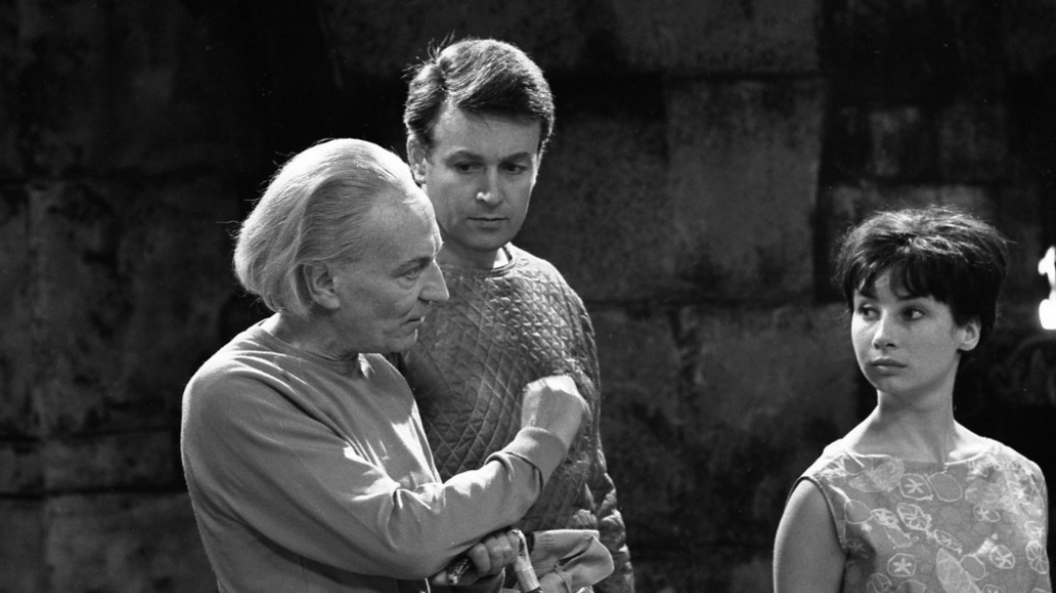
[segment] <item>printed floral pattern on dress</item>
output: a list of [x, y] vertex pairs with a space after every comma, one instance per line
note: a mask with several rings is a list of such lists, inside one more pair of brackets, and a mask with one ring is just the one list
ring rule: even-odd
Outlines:
[[945, 464], [908, 461], [881, 455], [855, 455], [841, 449], [837, 440], [803, 477], [815, 483], [827, 498], [840, 541], [847, 555], [843, 592], [892, 593], [1014, 593], [1023, 592], [1052, 593], [1046, 544], [1048, 522], [1045, 480], [1035, 466], [1014, 451], [994, 441], [986, 451], [966, 461]]

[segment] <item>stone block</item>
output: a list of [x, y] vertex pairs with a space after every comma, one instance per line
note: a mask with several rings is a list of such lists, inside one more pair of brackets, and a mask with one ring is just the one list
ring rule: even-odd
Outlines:
[[[603, 410], [602, 434], [609, 473], [614, 482], [635, 565], [639, 565], [638, 548], [646, 555], [660, 548], [683, 549], [691, 540], [696, 514], [682, 515], [687, 505], [697, 505], [695, 493], [699, 483], [709, 479], [725, 479], [710, 473], [709, 468], [695, 466], [699, 460], [683, 442], [690, 421], [683, 418], [673, 420], [664, 413], [663, 406], [679, 407], [683, 404], [674, 397], [667, 398], [672, 402], [653, 405], [633, 400], [634, 393], [624, 394], [621, 386], [605, 388], [605, 398], [618, 403], [607, 403]], [[657, 385], [657, 398], [664, 398], [665, 385]]]
[[[225, 188], [202, 184], [187, 184], [156, 189], [160, 203], [138, 202], [128, 212], [119, 257], [124, 280], [135, 306], [121, 326], [124, 341], [117, 394], [109, 402], [115, 422], [121, 426], [139, 428], [160, 426], [146, 422], [158, 412], [164, 414], [162, 426], [171, 426], [178, 421], [183, 388], [198, 366], [228, 340], [220, 331], [221, 307], [238, 284], [231, 269], [231, 225], [225, 221], [238, 220], [237, 203], [228, 196]], [[194, 212], [185, 212], [169, 204], [180, 199], [196, 205]]]
[[686, 75], [725, 73], [748, 74], [792, 74], [815, 73], [819, 70], [818, 49], [818, 27], [821, 1], [809, 0], [790, 2], [779, 0], [665, 0], [657, 2], [641, 2], [634, 0], [611, 0], [611, 10], [615, 16], [616, 26], [614, 46], [626, 54], [625, 63], [633, 70], [676, 72]]
[[18, 20], [19, 12], [17, 3], [12, 1], [0, 2], [0, 181], [20, 176], [22, 172], [22, 162], [17, 147], [17, 138], [20, 130], [19, 123], [21, 119], [19, 115], [20, 108], [18, 91], [19, 77], [18, 43], [20, 26]]
[[[616, 486], [618, 498], [626, 523], [638, 525], [665, 521], [670, 510], [666, 505], [669, 501], [665, 494], [673, 485], [681, 483], [689, 468], [667, 452], [675, 434], [669, 427], [682, 427], [683, 403], [679, 396], [679, 358], [668, 314], [660, 310], [630, 311], [613, 307], [592, 310], [602, 381], [602, 433], [609, 473]], [[646, 553], [660, 544], [647, 529], [627, 527], [637, 578], [641, 576], [638, 563], [639, 551]]]
[[[448, 38], [459, 39], [467, 37], [494, 38], [513, 43], [529, 54], [545, 71], [567, 69], [580, 64], [581, 56], [591, 52], [591, 35], [583, 33], [595, 29], [597, 12], [579, 3], [561, 2], [506, 0], [491, 1], [435, 0], [427, 2], [418, 0], [403, 3], [400, 10], [394, 10], [390, 5], [369, 0], [336, 1], [326, 0], [319, 3], [320, 19], [337, 66], [349, 85], [354, 85], [356, 77], [364, 74], [387, 79], [396, 78], [409, 65], [425, 58], [429, 50]], [[603, 54], [612, 47], [600, 47], [594, 53]]]
[[904, 106], [899, 108], [871, 111], [867, 116], [867, 126], [870, 148], [864, 173], [871, 177], [885, 179], [915, 179], [934, 171], [935, 133], [930, 118], [926, 117], [919, 106]]
[[664, 544], [648, 550], [634, 559], [635, 565], [636, 590], [653, 593], [696, 593], [704, 591], [720, 591], [734, 593], [771, 593], [773, 589], [771, 561], [772, 545], [748, 547], [717, 543], [712, 545], [694, 545], [678, 548]]
[[999, 217], [996, 221], [1001, 231], [1012, 240], [1009, 274], [1004, 287], [1003, 300], [1005, 304], [1027, 304], [1032, 311], [1031, 317], [1036, 319], [1038, 303], [1048, 296], [1049, 285], [1046, 277], [1038, 273], [1038, 264], [1050, 246], [1056, 246], [1056, 235], [1049, 235], [1056, 227], [1050, 226], [1046, 229], [1045, 225], [1056, 223], [1056, 203], [1049, 202], [1050, 211], [1042, 206], [1051, 198], [1047, 190], [1036, 185], [1009, 184], [1001, 187], [999, 196], [1000, 202]]
[[[40, 321], [36, 355], [40, 370], [34, 384], [34, 398], [49, 432], [79, 433], [172, 425], [177, 422], [182, 387], [196, 368], [220, 343], [217, 328], [218, 310], [232, 289], [229, 231], [217, 220], [232, 220], [237, 204], [200, 185], [145, 187], [54, 183], [35, 185], [30, 201], [36, 226], [30, 240], [37, 256], [39, 287], [33, 316]], [[194, 208], [208, 203], [214, 204], [209, 214], [194, 214]], [[198, 206], [172, 206], [178, 197]]]
[[0, 437], [32, 437], [38, 434], [40, 423], [32, 401], [30, 388], [34, 358], [32, 354], [33, 326], [31, 313], [32, 293], [32, 276], [29, 236], [31, 222], [26, 194], [18, 187], [0, 186], [0, 327], [4, 327], [0, 334]]
[[19, 66], [20, 118], [19, 148], [29, 170], [48, 176], [78, 175], [132, 169], [152, 173], [190, 166], [228, 171], [239, 167], [254, 126], [246, 124], [253, 98], [235, 37], [218, 33], [206, 18], [197, 23], [180, 3], [169, 2], [150, 6], [138, 4], [104, 4], [83, 0], [69, 2], [45, 1], [22, 4]]
[[682, 352], [683, 397], [687, 400], [685, 439], [683, 445], [699, 469], [692, 495], [704, 501], [697, 526], [720, 541], [759, 545], [768, 543], [794, 478], [812, 462], [824, 445], [845, 433], [858, 421], [862, 402], [858, 372], [841, 304], [813, 309], [786, 307], [770, 310], [704, 310], [689, 308], [682, 310], [677, 338]]
[[826, 151], [824, 168], [832, 178], [849, 179], [911, 180], [925, 178], [934, 178], [938, 175], [936, 126], [932, 114], [919, 104], [903, 103], [880, 106], [857, 104], [844, 104], [834, 108], [826, 135], [826, 144], [837, 148]]
[[820, 52], [822, 61], [839, 85], [862, 97], [904, 100], [910, 97], [944, 98], [963, 81], [989, 87], [1000, 84], [1000, 48], [998, 43], [999, 5], [982, 2], [949, 2], [945, 0], [896, 0], [878, 3], [865, 0], [852, 0], [837, 4], [827, 4]]
[[[817, 457], [824, 445], [841, 436], [857, 422], [864, 399], [841, 305], [817, 308], [741, 309], [685, 308], [672, 315], [673, 338], [680, 355], [677, 389], [663, 406], [634, 400], [607, 408], [608, 433], [606, 445], [611, 470], [617, 483], [631, 541], [650, 550], [659, 545], [671, 550], [731, 547], [768, 550], [789, 489], [797, 476]], [[653, 397], [664, 398], [664, 385], [658, 385]]]
[[40, 499], [18, 498], [0, 498], [0, 523], [3, 527], [3, 535], [0, 539], [0, 593], [37, 593], [47, 591], [45, 579], [44, 543], [45, 533], [43, 503]]
[[102, 83], [106, 68], [105, 49], [106, 13], [102, 10], [95, 10], [89, 2], [60, 3], [56, 2], [24, 3], [25, 10], [21, 15], [22, 32], [19, 50], [26, 54], [21, 63], [21, 82], [24, 129], [21, 140], [23, 153], [34, 170], [50, 173], [68, 170], [80, 164], [96, 141], [93, 136], [102, 137], [98, 119], [107, 106]]
[[215, 590], [216, 584], [199, 537], [188, 496], [184, 493], [126, 494], [70, 496], [49, 499], [46, 511], [46, 535], [44, 550], [51, 590], [73, 593], [88, 593], [98, 591], [138, 593], [149, 591], [162, 591], [174, 593], [197, 593]]
[[[635, 450], [638, 443], [650, 451], [650, 459], [663, 458], [664, 437], [642, 439], [653, 427], [662, 432], [664, 426], [680, 426], [683, 416], [682, 401], [679, 397], [679, 357], [667, 312], [657, 310], [629, 311], [615, 307], [592, 311], [601, 374], [602, 396], [602, 433], [609, 473], [616, 484], [619, 501], [624, 502], [624, 489], [628, 490], [626, 497], [632, 500], [646, 498], [649, 487], [666, 481], [658, 480], [645, 484], [637, 481], [636, 465], [642, 452]], [[665, 474], [669, 480], [678, 480], [675, 474], [667, 474], [669, 465], [665, 459], [664, 468], [656, 467], [657, 474]], [[645, 509], [637, 508], [633, 512], [646, 516]]]
[[1005, 47], [1002, 55], [1006, 56], [1009, 68], [1014, 72], [1039, 73], [1047, 65], [1051, 69], [1056, 53], [1056, 46], [1053, 42], [1053, 32], [1056, 28], [1056, 4], [1048, 0], [1010, 0], [1001, 4], [1002, 8], [1001, 31], [1000, 38]]
[[47, 492], [100, 491], [111, 489], [176, 488], [182, 486], [183, 476], [178, 447], [178, 428], [167, 430], [147, 431], [50, 440], [44, 443], [41, 453]]
[[806, 422], [819, 417], [843, 431], [850, 428], [857, 410], [855, 381], [858, 374], [842, 304], [814, 308], [789, 306], [772, 309], [714, 309], [684, 308], [680, 315], [677, 339], [682, 355], [682, 373], [694, 408], [702, 416], [686, 421], [730, 426], [750, 434], [754, 424], [762, 419], [780, 417], [785, 423]]
[[875, 211], [903, 208], [917, 208], [932, 205], [945, 205], [971, 212], [987, 220], [994, 221], [997, 213], [996, 200], [992, 190], [982, 186], [953, 184], [947, 185], [929, 185], [919, 184], [891, 185], [862, 184], [858, 186], [843, 185], [826, 188], [824, 192], [828, 215], [825, 225], [839, 234], [852, 224], [856, 224]]
[[960, 99], [938, 114], [939, 165], [943, 179], [950, 182], [998, 182], [1007, 175], [1006, 164], [1008, 157], [1008, 133], [1004, 105], [995, 98], [980, 97], [971, 99]]
[[670, 157], [669, 191], [677, 217], [672, 229], [680, 248], [676, 268], [681, 279], [694, 284], [706, 297], [752, 301], [796, 298], [808, 294], [812, 283], [813, 221], [821, 147], [821, 124], [824, 99], [823, 86], [814, 80], [725, 83], [691, 83], [671, 88], [668, 101], [668, 142]]
[[678, 400], [679, 364], [679, 351], [673, 335], [673, 328], [668, 312], [660, 309], [645, 309], [638, 311], [612, 307], [592, 310], [592, 316], [602, 377], [603, 397], [607, 409], [626, 408], [651, 416], [660, 416], [672, 423], [678, 423], [682, 416]]
[[586, 301], [632, 301], [669, 297], [680, 284], [674, 273], [676, 247], [670, 231], [676, 214], [666, 190], [666, 166], [663, 123], [660, 115], [622, 113], [612, 116], [574, 111], [569, 115], [560, 104], [558, 109], [567, 114], [558, 120], [558, 128], [545, 156], [526, 222], [515, 243], [553, 263]]
[[43, 465], [39, 442], [31, 440], [0, 440], [0, 496], [5, 495], [31, 496], [40, 494], [44, 489]]
[[601, 0], [590, 3], [504, 0], [493, 2], [447, 0], [405, 3], [399, 12], [371, 0], [344, 2], [329, 0], [320, 4], [321, 21], [339, 70], [351, 86], [357, 73], [389, 78], [425, 54], [427, 48], [447, 37], [493, 37], [514, 43], [529, 53], [545, 71], [646, 72], [673, 71], [688, 74], [724, 72], [793, 73], [798, 74], [818, 71], [817, 30], [819, 3], [814, 0], [790, 3], [777, 0], [754, 0], [750, 2], [674, 0], [646, 3], [623, 0]]

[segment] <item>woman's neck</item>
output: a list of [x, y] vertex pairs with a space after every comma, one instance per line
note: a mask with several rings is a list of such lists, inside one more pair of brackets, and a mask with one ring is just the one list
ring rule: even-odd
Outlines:
[[958, 426], [952, 415], [952, 407], [923, 410], [886, 406], [881, 402], [863, 423], [863, 431], [861, 443], [871, 448], [886, 449], [889, 454], [902, 458], [921, 461], [947, 462], [956, 448]]
[[966, 459], [979, 453], [987, 444], [986, 440], [958, 423], [954, 418], [952, 396], [927, 404], [919, 402], [913, 405], [898, 405], [896, 400], [879, 393], [879, 402], [871, 414], [845, 437], [845, 441], [853, 452], [865, 454], [883, 454], [913, 461], [947, 463]]

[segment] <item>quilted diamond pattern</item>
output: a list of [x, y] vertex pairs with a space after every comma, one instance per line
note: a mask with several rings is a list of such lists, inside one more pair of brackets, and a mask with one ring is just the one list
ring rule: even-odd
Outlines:
[[443, 270], [451, 299], [434, 307], [420, 331], [417, 344], [403, 355], [403, 370], [413, 388], [440, 475], [445, 479], [462, 471], [480, 467], [488, 455], [510, 442], [519, 430], [521, 395], [526, 384], [542, 376], [570, 373], [595, 414], [594, 422], [587, 424], [561, 467], [554, 473], [540, 497], [519, 527], [528, 531], [562, 528], [596, 528], [594, 503], [588, 481], [594, 469], [598, 421], [597, 366], [592, 343], [584, 332], [590, 321], [580, 300], [552, 265], [517, 249], [514, 264], [495, 270], [475, 270], [445, 266]]

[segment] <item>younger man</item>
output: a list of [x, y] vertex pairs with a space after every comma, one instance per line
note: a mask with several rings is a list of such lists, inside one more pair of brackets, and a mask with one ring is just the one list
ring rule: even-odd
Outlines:
[[501, 41], [468, 39], [437, 51], [415, 69], [405, 108], [408, 158], [415, 178], [433, 203], [444, 246], [438, 256], [451, 299], [428, 314], [416, 345], [402, 355], [401, 368], [414, 391], [438, 469], [444, 478], [479, 467], [490, 454], [506, 445], [517, 433], [521, 396], [527, 383], [550, 374], [570, 374], [592, 409], [592, 422], [585, 423], [567, 458], [518, 527], [526, 532], [559, 529], [596, 529], [613, 558], [616, 572], [595, 586], [595, 591], [633, 593], [634, 581], [613, 482], [608, 475], [600, 438], [600, 381], [592, 324], [582, 301], [552, 265], [510, 244], [525, 218], [546, 143], [553, 129], [554, 109], [549, 86], [538, 66], [518, 48]]

